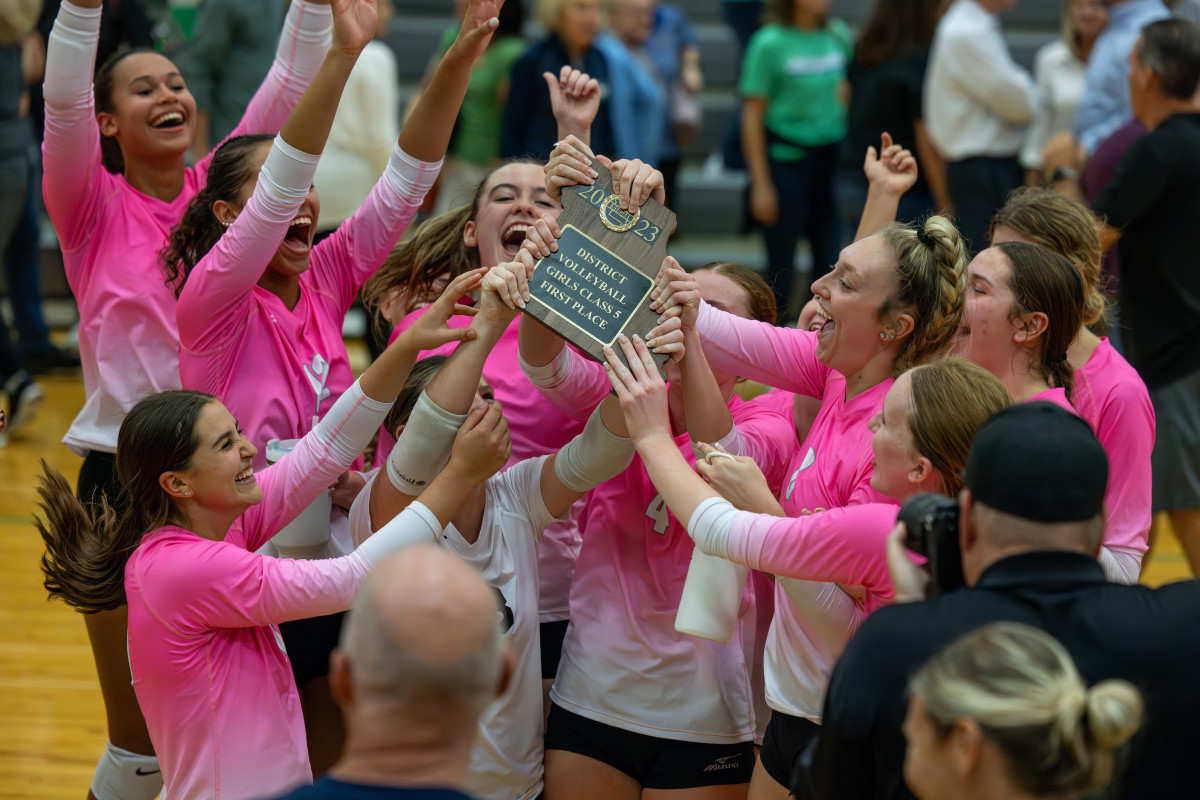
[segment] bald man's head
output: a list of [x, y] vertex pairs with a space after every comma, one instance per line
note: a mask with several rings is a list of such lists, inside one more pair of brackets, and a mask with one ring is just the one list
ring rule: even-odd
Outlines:
[[451, 553], [432, 544], [410, 547], [379, 561], [363, 584], [343, 631], [341, 648], [349, 664], [350, 680], [356, 702], [396, 704], [418, 713], [422, 708], [445, 711], [454, 706], [480, 712], [496, 695], [502, 680], [504, 657], [494, 592], [470, 566]]

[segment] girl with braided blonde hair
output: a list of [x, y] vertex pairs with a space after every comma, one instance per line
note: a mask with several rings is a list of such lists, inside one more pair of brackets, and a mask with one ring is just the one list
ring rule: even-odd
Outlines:
[[905, 782], [920, 800], [965, 797], [979, 798], [1052, 798], [1066, 800], [1101, 793], [1112, 779], [1122, 745], [1138, 730], [1144, 701], [1136, 688], [1124, 680], [1106, 680], [1087, 688], [1068, 652], [1052, 636], [1034, 627], [1010, 622], [997, 622], [966, 635], [940, 652], [911, 679], [908, 712], [903, 729], [908, 745], [904, 768]]
[[[870, 503], [895, 506], [895, 500], [873, 486], [872, 420], [885, 414], [884, 399], [896, 378], [907, 370], [950, 354], [962, 315], [966, 248], [954, 224], [946, 217], [932, 216], [913, 225], [893, 223], [843, 249], [832, 271], [811, 285], [824, 320], [817, 332], [788, 329], [739, 318], [701, 301], [692, 286], [668, 270], [659, 277], [655, 307], [669, 319], [650, 334], [649, 346], [670, 349], [673, 329], [694, 327], [711, 367], [820, 400], [820, 409], [805, 439], [794, 452], [780, 486], [769, 486], [762, 474], [747, 460], [716, 459], [712, 487], [742, 510], [795, 518], [818, 509], [836, 509]], [[750, 788], [751, 799], [786, 797], [794, 756], [818, 728], [827, 677], [848, 636], [868, 606], [862, 587], [781, 579], [776, 581], [775, 618], [768, 636], [766, 655], [766, 700], [774, 711]]]

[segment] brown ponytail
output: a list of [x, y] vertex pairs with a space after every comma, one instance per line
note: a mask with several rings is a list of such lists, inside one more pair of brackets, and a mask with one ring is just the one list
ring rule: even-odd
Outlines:
[[45, 520], [34, 518], [47, 549], [41, 562], [47, 593], [86, 614], [115, 609], [126, 604], [124, 577], [126, 562], [145, 534], [166, 524], [173, 506], [158, 482], [162, 472], [185, 469], [197, 446], [195, 426], [202, 410], [216, 398], [200, 392], [180, 390], [154, 394], [137, 403], [122, 422], [118, 436], [116, 467], [123, 494], [114, 506], [107, 497], [99, 499], [99, 511], [94, 520], [61, 474], [44, 463], [38, 491]]
[[265, 134], [238, 135], [224, 142], [215, 153], [210, 163], [205, 186], [190, 201], [181, 220], [172, 230], [166, 245], [160, 253], [160, 264], [165, 276], [165, 283], [179, 296], [191, 271], [224, 234], [225, 227], [215, 215], [214, 204], [219, 199], [236, 206], [243, 186], [257, 174], [249, 158], [259, 146], [272, 141], [275, 137]]

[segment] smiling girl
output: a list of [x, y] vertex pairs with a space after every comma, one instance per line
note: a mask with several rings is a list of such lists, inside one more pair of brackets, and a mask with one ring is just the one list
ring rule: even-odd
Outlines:
[[1069, 400], [1074, 377], [1066, 355], [1081, 326], [1085, 298], [1081, 276], [1066, 258], [1039, 246], [1020, 242], [1003, 242], [981, 252], [968, 265], [968, 284], [962, 326], [958, 340], [958, 354], [986, 368], [1002, 381], [1017, 402], [1042, 400], [1054, 403], [1076, 413]]
[[[833, 270], [811, 285], [825, 320], [817, 333], [776, 327], [741, 318], [700, 302], [695, 327], [712, 367], [821, 400], [821, 406], [804, 442], [792, 455], [778, 500], [749, 510], [796, 518], [807, 511], [889, 501], [871, 483], [874, 469], [868, 423], [878, 413], [897, 374], [947, 354], [961, 319], [965, 248], [951, 221], [936, 215], [915, 226], [893, 223], [843, 249]], [[841, 619], [848, 598], [817, 596], [825, 610], [796, 608], [785, 581], [776, 581], [775, 617], [768, 637], [766, 655], [767, 702], [774, 711], [751, 786], [751, 798], [785, 797], [795, 754], [818, 729], [825, 683], [848, 632], [822, 618]], [[655, 308], [672, 317], [684, 311], [674, 294], [691, 290], [686, 284], [669, 280], [664, 272]], [[648, 345], [659, 345], [658, 337], [679, 324], [672, 319], [651, 333]]]
[[[97, 70], [94, 88], [91, 75], [100, 33], [101, 0], [63, 1], [48, 41], [45, 86], [44, 197], [62, 247], [66, 275], [80, 310], [80, 346], [86, 401], [62, 441], [84, 459], [78, 482], [79, 497], [91, 505], [103, 494], [118, 496], [114, 455], [120, 423], [135, 401], [154, 392], [180, 388], [174, 296], [159, 280], [156, 254], [192, 198], [206, 183], [208, 158], [188, 169], [184, 158], [194, 139], [196, 106], [176, 65], [157, 53], [135, 51], [116, 55]], [[130, 687], [124, 608], [115, 608], [85, 616], [106, 708], [109, 745], [92, 781], [92, 796], [104, 800], [153, 797], [162, 788], [144, 721]], [[238, 131], [277, 131], [317, 70], [329, 43], [329, 6], [296, 0], [289, 10], [273, 66], [247, 110]]]
[[129, 606], [128, 652], [137, 697], [145, 713], [165, 782], [164, 795], [179, 800], [270, 797], [312, 780], [296, 688], [276, 625], [287, 620], [345, 610], [372, 564], [392, 549], [438, 534], [467, 493], [499, 465], [469, 448], [457, 448], [442, 476], [403, 515], [347, 557], [316, 561], [277, 559], [253, 553], [354, 461], [383, 419], [405, 381], [420, 350], [474, 333], [446, 330], [444, 320], [457, 309], [453, 300], [478, 285], [481, 274], [475, 271], [456, 279], [431, 314], [388, 349], [288, 456], [257, 474], [252, 466], [256, 450], [227, 409], [213, 396], [185, 389], [158, 393], [139, 402], [121, 425], [116, 466], [129, 512], [119, 517], [108, 504], [94, 524], [60, 475], [48, 468], [40, 491], [47, 522], [39, 525], [48, 550], [44, 563], [52, 590], [85, 611]]

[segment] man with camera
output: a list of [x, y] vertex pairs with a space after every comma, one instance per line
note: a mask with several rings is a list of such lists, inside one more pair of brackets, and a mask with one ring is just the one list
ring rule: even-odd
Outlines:
[[[834, 671], [826, 700], [822, 730], [809, 764], [797, 773], [796, 796], [850, 800], [854, 798], [912, 798], [901, 777], [906, 745], [900, 731], [907, 703], [906, 685], [911, 673], [945, 645], [966, 632], [998, 619], [1022, 622], [1046, 629], [1068, 649], [1088, 683], [1120, 677], [1136, 684], [1146, 696], [1145, 727], [1133, 743], [1118, 794], [1126, 799], [1175, 797], [1200, 784], [1200, 730], [1195, 726], [1200, 690], [1195, 670], [1200, 663], [1200, 581], [1188, 581], [1157, 589], [1108, 583], [1096, 559], [1104, 531], [1103, 498], [1109, 469], [1105, 453], [1086, 423], [1059, 407], [1039, 402], [1015, 405], [996, 414], [977, 432], [967, 464], [958, 520], [946, 510], [924, 509], [920, 518], [931, 563], [941, 562], [938, 580], [946, 580], [945, 555], [959, 544], [966, 589], [885, 608], [872, 615], [849, 643]], [[898, 596], [922, 592], [928, 572], [900, 556], [905, 529], [900, 524], [889, 541], [889, 563]]]

